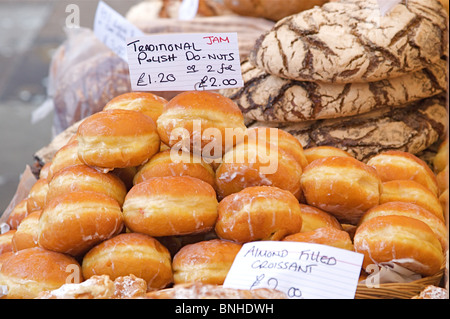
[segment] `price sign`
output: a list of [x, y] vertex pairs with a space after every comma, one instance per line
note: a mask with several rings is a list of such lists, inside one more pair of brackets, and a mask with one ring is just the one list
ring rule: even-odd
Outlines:
[[196, 34], [172, 34], [141, 36], [127, 38], [127, 44], [128, 60], [132, 89], [136, 91], [165, 91], [216, 90], [226, 88], [243, 87], [243, 82], [241, 72], [237, 33], [208, 33]]
[[98, 39], [101, 41], [114, 52], [125, 61], [127, 61], [126, 38], [134, 36], [143, 35], [144, 33], [127, 20], [121, 15], [101, 0], [97, 8], [94, 20], [93, 30]]
[[335, 248], [330, 246], [309, 243], [270, 241], [262, 241], [260, 242], [252, 242], [244, 244], [236, 257], [223, 285], [225, 287], [240, 289], [270, 288], [282, 291], [291, 299], [353, 299], [355, 294], [364, 255], [347, 250]]

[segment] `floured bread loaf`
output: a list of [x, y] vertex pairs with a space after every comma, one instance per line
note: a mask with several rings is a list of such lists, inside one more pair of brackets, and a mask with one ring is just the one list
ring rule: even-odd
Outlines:
[[435, 63], [447, 52], [448, 42], [447, 14], [438, 0], [409, 0], [395, 6], [385, 16], [381, 16], [377, 0], [342, 0], [338, 2], [329, 2], [320, 7], [316, 7], [285, 18], [277, 22], [269, 32], [259, 38], [250, 56], [250, 60], [253, 64], [271, 74], [286, 78], [298, 80], [343, 83], [377, 81], [398, 76], [421, 69], [427, 64]]
[[297, 138], [305, 149], [311, 147], [325, 145], [335, 146], [346, 151], [359, 160], [366, 161], [371, 157], [383, 151], [392, 150], [404, 151], [416, 154], [422, 151], [437, 141], [447, 131], [448, 116], [446, 108], [446, 98], [444, 93], [433, 97], [415, 102], [403, 108], [386, 108], [355, 116], [343, 118], [301, 122], [297, 123], [283, 123], [255, 122], [249, 127], [278, 127], [288, 132]]
[[244, 83], [244, 87], [232, 89], [222, 90], [222, 94], [236, 102], [245, 116], [249, 119], [258, 121], [281, 122], [293, 122], [350, 116], [365, 113], [379, 108], [403, 106], [408, 103], [432, 96], [444, 91], [447, 86], [447, 78], [446, 74], [447, 62], [443, 58], [427, 68], [399, 77], [373, 82], [348, 83], [346, 84], [310, 82], [290, 80], [271, 75], [254, 66], [248, 61], [244, 61], [241, 66]]

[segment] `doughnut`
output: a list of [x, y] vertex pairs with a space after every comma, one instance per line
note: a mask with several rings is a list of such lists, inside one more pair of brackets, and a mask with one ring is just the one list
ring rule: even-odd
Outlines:
[[13, 208], [10, 214], [7, 219], [6, 223], [10, 226], [11, 229], [17, 229], [17, 228], [21, 222], [28, 214], [28, 206], [27, 201], [28, 203], [28, 198], [23, 198], [25, 199], [20, 200], [18, 204]]
[[444, 221], [443, 211], [438, 198], [429, 189], [418, 183], [412, 180], [394, 180], [382, 183], [382, 191], [380, 195], [380, 204], [397, 201], [415, 204], [426, 209]]
[[178, 149], [184, 148], [193, 153], [212, 158], [222, 157], [226, 148], [232, 147], [241, 137], [245, 133], [246, 129], [243, 115], [236, 103], [220, 94], [208, 91], [189, 91], [180, 93], [174, 97], [164, 106], [163, 111], [157, 121], [157, 129], [162, 141], [167, 145], [171, 147], [177, 145]]
[[331, 146], [327, 146], [323, 145], [325, 146], [320, 146], [312, 147], [304, 149], [304, 154], [307, 158], [308, 164], [312, 162], [313, 160], [321, 158], [335, 156], [348, 157], [352, 157], [352, 155], [344, 150]]
[[301, 177], [301, 184], [304, 196], [307, 204], [321, 209], [335, 216], [341, 223], [356, 224], [364, 212], [379, 203], [379, 197], [382, 184], [375, 169], [359, 161], [352, 157], [339, 157], [333, 156], [315, 160], [306, 167]]
[[4, 233], [0, 234], [0, 255], [4, 253], [10, 252], [14, 251], [12, 241], [12, 239], [17, 230], [13, 229], [10, 230]]
[[411, 299], [444, 299], [448, 300], [449, 298], [449, 294], [448, 289], [445, 288], [432, 285], [428, 285], [417, 295], [412, 297]]
[[49, 189], [49, 182], [47, 179], [43, 179], [39, 178], [36, 182], [31, 188], [28, 195], [27, 204], [27, 210], [29, 213], [33, 211], [40, 210], [43, 208], [46, 202], [47, 197]]
[[36, 247], [38, 246], [39, 226], [39, 219], [42, 212], [41, 210], [37, 211], [34, 211], [24, 218], [22, 222], [17, 229], [12, 239], [12, 244], [15, 251], [17, 251], [28, 248]]
[[360, 220], [360, 224], [361, 224], [370, 219], [379, 216], [392, 215], [405, 216], [418, 219], [428, 225], [435, 234], [445, 252], [448, 248], [448, 233], [444, 219], [439, 218], [427, 210], [415, 204], [402, 202], [389, 202], [374, 207], [365, 213]]
[[53, 177], [49, 184], [48, 191], [48, 201], [49, 201], [65, 193], [77, 191], [89, 191], [101, 193], [109, 196], [116, 200], [122, 206], [127, 191], [126, 187], [120, 178], [110, 172], [104, 173], [84, 164], [80, 164], [63, 168], [57, 173]]
[[449, 167], [447, 164], [444, 169], [443, 169], [438, 173], [437, 173], [436, 177], [440, 193], [444, 192], [447, 188], [448, 190], [449, 178]]
[[304, 152], [302, 145], [297, 138], [292, 135], [286, 131], [277, 128], [259, 127], [248, 128], [246, 136], [249, 140], [253, 140], [264, 141], [275, 145], [286, 153], [292, 156], [300, 164], [303, 170], [308, 164], [308, 161]]
[[124, 221], [127, 228], [134, 232], [138, 232], [156, 237], [165, 236], [184, 235], [196, 233], [207, 232], [213, 228], [217, 217], [217, 208], [218, 204], [215, 191], [211, 185], [199, 179], [188, 176], [167, 176], [165, 177], [155, 177], [137, 184], [127, 193], [123, 207], [123, 211]]
[[[13, 251], [7, 251], [9, 252], [0, 253], [0, 270], [2, 266], [2, 265], [7, 259], [15, 254], [15, 252]], [[2, 291], [0, 287], [0, 299], [2, 299]]]
[[378, 216], [365, 221], [357, 228], [354, 239], [354, 245], [355, 251], [364, 254], [363, 269], [368, 271], [367, 267], [372, 264], [391, 263], [397, 264], [413, 272], [426, 276], [431, 276], [438, 272], [444, 261], [444, 256], [441, 245], [435, 234], [428, 225], [418, 219], [405, 216], [389, 215], [384, 216]]
[[208, 164], [199, 156], [185, 152], [173, 152], [168, 150], [157, 153], [147, 163], [140, 167], [134, 177], [133, 182], [135, 184], [139, 183], [153, 177], [176, 176], [189, 176], [200, 179], [214, 187], [215, 185], [214, 178], [215, 180], [215, 174], [210, 164]]
[[269, 288], [258, 288], [249, 290], [245, 289], [225, 288], [221, 285], [205, 284], [198, 282], [193, 283], [175, 285], [174, 287], [160, 290], [147, 292], [146, 297], [149, 299], [288, 299], [285, 293], [281, 292], [281, 291]]
[[84, 253], [100, 241], [105, 240], [119, 233], [123, 227], [123, 219], [121, 209], [119, 203], [111, 197], [100, 193], [88, 191], [76, 191], [63, 194], [49, 201], [42, 211], [39, 222], [39, 231], [38, 242], [39, 246], [51, 250], [76, 256]]
[[39, 179], [49, 179], [49, 175], [50, 167], [52, 163], [50, 160], [49, 162], [45, 163], [41, 168], [39, 172]]
[[78, 150], [79, 159], [85, 164], [109, 170], [116, 168], [131, 167], [140, 165], [144, 163], [152, 156], [158, 152], [160, 145], [160, 139], [156, 130], [156, 126], [152, 119], [141, 112], [121, 109], [111, 109], [113, 110], [101, 111], [88, 117], [81, 122], [77, 130]]
[[223, 198], [231, 194], [236, 193], [246, 188], [256, 186], [274, 186], [289, 191], [298, 199], [302, 198], [300, 179], [302, 172], [302, 167], [294, 157], [282, 147], [269, 141], [257, 139], [250, 139], [238, 144], [232, 149], [225, 153], [222, 162], [216, 170], [216, 187], [219, 198]]
[[114, 280], [114, 294], [113, 299], [126, 299], [145, 298], [147, 290], [147, 283], [144, 279], [134, 276], [133, 274], [119, 277]]
[[240, 244], [228, 241], [217, 239], [207, 241], [203, 241], [187, 245], [181, 248], [174, 256], [172, 265], [175, 284], [198, 282], [206, 284], [213, 284], [222, 285], [237, 254], [241, 248]]
[[288, 191], [272, 186], [257, 186], [246, 188], [239, 192], [230, 195], [226, 197], [219, 203], [218, 210], [218, 216], [215, 228], [216, 233], [219, 238], [233, 241], [238, 243], [242, 243], [259, 240], [279, 240], [288, 235], [299, 232], [302, 227], [302, 220], [301, 209], [298, 201], [293, 194]]
[[438, 173], [440, 172], [448, 165], [449, 161], [449, 152], [448, 135], [443, 142], [439, 145], [437, 152], [433, 160], [433, 164], [435, 172]]
[[282, 241], [304, 242], [320, 244], [353, 251], [354, 250], [352, 241], [349, 234], [346, 231], [337, 229], [333, 227], [322, 227], [314, 230], [305, 232], [301, 232], [294, 234], [286, 236]]
[[38, 247], [21, 250], [14, 254], [4, 261], [0, 270], [0, 285], [6, 285], [8, 289], [8, 293], [5, 299], [31, 299], [37, 297], [40, 292], [57, 289], [66, 283], [82, 281], [81, 270], [80, 266], [76, 260], [70, 256]]
[[173, 281], [173, 277], [171, 265], [171, 259], [169, 251], [155, 239], [148, 235], [137, 233], [123, 233], [109, 239], [97, 245], [87, 252], [82, 261], [82, 269], [83, 277], [87, 279], [95, 275], [108, 275], [113, 280], [121, 276], [134, 275], [145, 280], [149, 289], [152, 288], [164, 288]]
[[394, 180], [405, 180], [403, 179], [413, 180], [421, 184], [429, 189], [437, 196], [439, 196], [439, 191], [435, 174], [433, 172], [424, 161], [412, 154], [407, 152], [397, 151], [387, 151], [371, 157], [367, 162], [367, 165], [374, 167], [377, 171], [383, 183], [384, 182]]
[[52, 177], [60, 170], [68, 166], [80, 164], [85, 164], [78, 158], [78, 145], [79, 145], [77, 140], [72, 140], [74, 141], [68, 143], [59, 149], [54, 155], [51, 163], [49, 168], [47, 180], [51, 181]]
[[332, 215], [316, 207], [300, 203], [301, 214], [302, 218], [302, 225], [301, 232], [307, 232], [312, 231], [318, 228], [327, 227], [333, 227], [339, 230], [343, 230], [342, 226], [336, 218]]
[[115, 97], [111, 100], [104, 106], [103, 110], [120, 109], [124, 109], [138, 111], [150, 117], [156, 123], [157, 119], [162, 114], [163, 108], [168, 102], [167, 100], [161, 97], [149, 92], [127, 92]]

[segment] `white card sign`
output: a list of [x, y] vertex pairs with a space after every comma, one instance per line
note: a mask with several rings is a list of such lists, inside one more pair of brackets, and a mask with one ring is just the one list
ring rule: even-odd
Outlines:
[[102, 1], [100, 1], [97, 8], [94, 20], [93, 30], [98, 39], [101, 41], [114, 52], [125, 61], [127, 61], [126, 38], [129, 37], [145, 35], [144, 33], [130, 22], [127, 20], [120, 14]]
[[262, 241], [260, 242], [252, 242], [244, 244], [236, 257], [223, 285], [224, 287], [240, 289], [272, 288], [282, 291], [291, 299], [354, 299], [363, 260], [363, 255], [358, 253], [329, 246], [309, 243], [270, 241]]
[[178, 91], [201, 90], [216, 90], [226, 88], [243, 87], [243, 82], [241, 72], [237, 33], [188, 33], [182, 34], [151, 35], [127, 38], [128, 62], [132, 89], [136, 91]]

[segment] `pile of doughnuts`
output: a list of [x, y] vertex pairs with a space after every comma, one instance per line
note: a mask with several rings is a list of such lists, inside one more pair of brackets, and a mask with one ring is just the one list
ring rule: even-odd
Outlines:
[[364, 164], [346, 152], [332, 146], [304, 149], [299, 141], [289, 133], [277, 128], [246, 128], [244, 118], [236, 103], [216, 92], [182, 92], [168, 102], [149, 93], [128, 93], [109, 102], [102, 111], [88, 117], [81, 122], [75, 135], [54, 154], [52, 161], [43, 166], [36, 182], [25, 199], [14, 208], [7, 220], [9, 230], [0, 234], [0, 284], [5, 298], [54, 298], [51, 292], [67, 284], [87, 283], [77, 288], [84, 289], [91, 284], [112, 285], [101, 277], [113, 281], [129, 276], [134, 276], [145, 282], [145, 290], [149, 292], [195, 284], [221, 286], [237, 254], [244, 243], [263, 240], [309, 242], [364, 253], [364, 268], [371, 264], [397, 263], [424, 276], [429, 276], [439, 271], [448, 247], [448, 235], [444, 220], [444, 186], [436, 176], [448, 163], [448, 145], [444, 143], [435, 159], [435, 173], [424, 162], [412, 154], [395, 151], [378, 154]]

